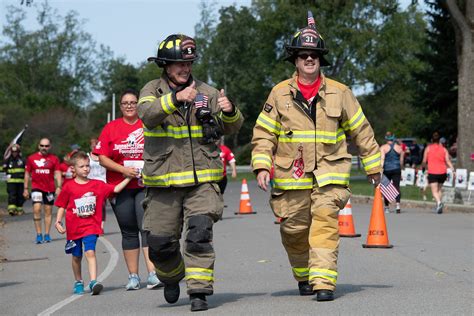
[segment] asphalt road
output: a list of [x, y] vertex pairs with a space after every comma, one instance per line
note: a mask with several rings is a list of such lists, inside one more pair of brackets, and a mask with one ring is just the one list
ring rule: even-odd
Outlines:
[[[230, 182], [225, 197], [224, 219], [216, 224], [214, 236], [217, 256], [215, 271], [215, 294], [208, 298], [210, 310], [201, 314], [216, 315], [298, 315], [322, 314], [331, 315], [474, 315], [473, 269], [474, 265], [474, 213], [447, 213], [440, 215], [432, 214], [430, 209], [405, 209], [402, 214], [386, 214], [387, 230], [392, 249], [364, 249], [372, 205], [352, 205], [356, 230], [363, 237], [342, 239], [339, 258], [339, 275], [335, 302], [316, 302], [310, 297], [300, 297], [285, 254], [280, 242], [279, 229], [268, 206], [268, 194], [257, 189], [255, 181], [249, 181], [250, 195], [255, 215], [233, 215], [239, 209], [240, 183]], [[32, 242], [35, 236], [31, 212], [21, 217], [8, 218], [0, 233], [5, 241], [2, 247], [7, 261], [0, 264], [0, 315], [69, 315], [177, 315], [190, 314], [188, 298], [185, 293], [185, 283], [181, 284], [181, 299], [172, 306], [164, 301], [162, 290], [146, 290], [146, 270], [141, 262], [142, 289], [128, 292], [124, 290], [127, 274], [121, 251], [121, 237], [113, 213], [109, 209], [105, 237], [98, 244], [99, 273], [105, 287], [100, 296], [71, 296], [73, 280], [69, 255], [64, 254], [64, 236], [52, 232], [53, 243], [36, 245]]]

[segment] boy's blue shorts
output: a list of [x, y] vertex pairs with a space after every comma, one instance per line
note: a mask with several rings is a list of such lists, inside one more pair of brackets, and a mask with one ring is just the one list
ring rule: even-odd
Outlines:
[[76, 257], [82, 257], [83, 253], [83, 244], [84, 246], [84, 250], [85, 252], [91, 250], [95, 251], [96, 249], [96, 245], [98, 237], [99, 236], [94, 234], [92, 235], [88, 235], [84, 237], [74, 240], [67, 240], [65, 250], [67, 254], [71, 254]]

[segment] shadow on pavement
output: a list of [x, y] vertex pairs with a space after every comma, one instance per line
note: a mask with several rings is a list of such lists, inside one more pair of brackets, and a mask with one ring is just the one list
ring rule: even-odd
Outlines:
[[[367, 288], [379, 288], [383, 289], [387, 288], [391, 288], [394, 286], [388, 285], [371, 285], [361, 284], [363, 285], [357, 284], [342, 284], [338, 285], [335, 293], [335, 297], [341, 297], [347, 294], [352, 293], [359, 292], [364, 290]], [[282, 296], [299, 296], [299, 293], [297, 288], [294, 289], [276, 292], [272, 293], [271, 296], [279, 297]]]
[[[213, 309], [225, 304], [234, 302], [238, 301], [243, 298], [253, 296], [262, 296], [268, 293], [260, 293], [218, 293], [208, 297], [209, 309]], [[190, 304], [189, 298], [187, 297], [181, 297], [176, 304], [169, 304], [165, 303], [157, 306], [163, 308], [171, 308], [175, 306], [181, 306]], [[183, 293], [180, 294], [183, 296]], [[184, 293], [185, 296], [187, 295]]]
[[11, 286], [20, 285], [18, 284], [23, 284], [23, 282], [3, 282], [5, 283], [0, 283], [0, 288]]

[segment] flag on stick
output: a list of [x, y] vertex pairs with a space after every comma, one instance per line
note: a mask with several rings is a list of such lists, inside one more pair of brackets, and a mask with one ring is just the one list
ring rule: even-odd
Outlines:
[[315, 26], [315, 21], [313, 15], [311, 11], [308, 11], [308, 19], [307, 17], [308, 26]]
[[13, 139], [10, 143], [4, 153], [4, 160], [6, 160], [10, 155], [10, 150], [12, 146], [12, 145], [16, 144], [20, 145], [24, 134], [26, 130], [28, 127], [28, 125], [25, 125], [25, 126]]
[[395, 201], [399, 194], [398, 190], [396, 188], [391, 181], [384, 175], [382, 175], [382, 178], [380, 184], [380, 188], [381, 192], [385, 199], [386, 199], [391, 202]]

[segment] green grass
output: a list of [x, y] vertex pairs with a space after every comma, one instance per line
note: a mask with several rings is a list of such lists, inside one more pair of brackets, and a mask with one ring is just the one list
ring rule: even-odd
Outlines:
[[5, 181], [0, 180], [0, 203], [5, 204], [3, 203], [7, 203], [7, 198], [6, 183]]
[[[353, 195], [360, 195], [373, 196], [374, 192], [374, 187], [366, 180], [351, 180], [349, 186], [351, 190]], [[418, 187], [414, 186], [406, 186], [400, 188], [402, 201], [405, 200], [417, 200], [422, 201], [423, 197], [422, 193]], [[427, 188], [425, 193], [428, 201], [432, 201], [431, 189]]]

